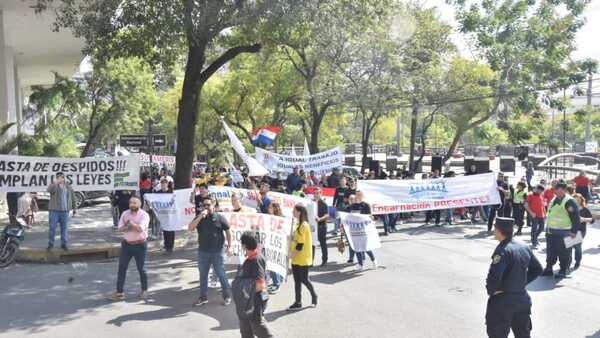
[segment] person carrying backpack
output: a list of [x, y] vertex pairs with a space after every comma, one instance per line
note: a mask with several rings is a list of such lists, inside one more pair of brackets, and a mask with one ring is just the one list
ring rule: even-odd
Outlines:
[[251, 338], [256, 336], [260, 338], [273, 337], [267, 325], [264, 315], [268, 299], [268, 293], [266, 287], [266, 262], [264, 257], [260, 252], [256, 238], [251, 233], [247, 232], [242, 235], [241, 240], [242, 247], [245, 251], [246, 255], [246, 259], [238, 271], [238, 273], [232, 284], [233, 299], [236, 306], [236, 312], [238, 316], [240, 324], [240, 332], [242, 338]]

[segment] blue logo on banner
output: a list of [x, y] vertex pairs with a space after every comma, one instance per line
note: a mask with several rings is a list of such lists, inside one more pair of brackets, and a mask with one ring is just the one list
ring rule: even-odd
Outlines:
[[443, 199], [447, 196], [448, 191], [446, 187], [445, 180], [440, 179], [421, 183], [419, 182], [414, 183], [409, 186], [409, 195], [415, 199]]

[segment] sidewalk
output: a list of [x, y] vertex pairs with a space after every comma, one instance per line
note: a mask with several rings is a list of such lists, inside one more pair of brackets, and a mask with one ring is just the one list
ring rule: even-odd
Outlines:
[[[106, 200], [99, 200], [88, 205], [79, 210], [77, 215], [71, 218], [69, 229], [69, 250], [65, 251], [60, 248], [60, 229], [57, 229], [53, 251], [47, 251], [48, 241], [48, 212], [44, 210], [36, 213], [36, 219], [32, 229], [26, 229], [24, 242], [22, 243], [16, 261], [50, 263], [105, 259], [119, 256], [122, 235], [113, 229], [110, 203]], [[195, 242], [196, 235], [183, 231], [177, 233], [175, 248], [186, 246], [188, 242]], [[151, 240], [149, 244], [149, 251], [159, 251], [162, 247], [162, 240]], [[5, 212], [0, 219], [0, 224], [4, 225], [9, 222]]]

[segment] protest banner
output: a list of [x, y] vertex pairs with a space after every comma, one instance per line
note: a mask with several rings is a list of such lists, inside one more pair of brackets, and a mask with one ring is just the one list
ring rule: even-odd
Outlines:
[[173, 193], [150, 193], [144, 194], [144, 198], [158, 219], [162, 230], [171, 231], [186, 230], [187, 226], [195, 218], [195, 206], [190, 200], [192, 189], [188, 189], [175, 190]]
[[47, 187], [54, 181], [56, 174], [60, 172], [64, 173], [66, 181], [75, 191], [132, 190], [138, 190], [139, 172], [139, 157], [136, 155], [120, 157], [112, 157], [62, 158], [36, 157], [9, 155], [0, 155], [0, 192], [35, 192], [46, 191]]
[[375, 223], [370, 215], [359, 214], [340, 212], [341, 223], [344, 227], [344, 231], [348, 239], [349, 244], [354, 251], [359, 252], [370, 251], [381, 247], [381, 243], [379, 237], [378, 232], [376, 228]]
[[326, 151], [311, 155], [304, 156], [294, 155], [285, 155], [272, 152], [259, 148], [255, 148], [256, 154], [256, 159], [262, 166], [268, 170], [268, 174], [272, 177], [276, 177], [278, 172], [280, 171], [287, 175], [293, 172], [294, 166], [304, 170], [307, 174], [313, 170], [318, 177], [324, 174], [330, 174], [336, 168], [341, 167], [344, 163], [344, 157], [340, 146]]
[[492, 172], [485, 174], [424, 180], [358, 180], [358, 190], [364, 192], [366, 202], [371, 204], [372, 214], [386, 214], [441, 209], [460, 208], [484, 205], [492, 205], [501, 204], [500, 196], [497, 190], [496, 178]]
[[244, 232], [249, 232], [253, 233], [260, 246], [267, 263], [267, 270], [275, 272], [283, 276], [287, 276], [289, 241], [289, 237], [291, 233], [292, 225], [291, 219], [284, 217], [280, 217], [266, 214], [238, 212], [220, 213], [227, 219], [232, 233], [232, 248], [234, 260], [238, 263], [242, 263], [245, 258], [241, 243], [241, 237]]
[[[170, 169], [175, 169], [175, 163], [176, 157], [167, 155], [152, 155], [152, 160], [153, 164], [157, 165], [160, 167], [164, 166]], [[140, 159], [140, 166], [145, 167], [150, 166], [150, 156], [145, 153], [139, 153]]]
[[[287, 218], [293, 220], [293, 211], [296, 204], [303, 204], [307, 209], [310, 224], [313, 237], [313, 243], [318, 243], [317, 236], [317, 224], [316, 219], [317, 211], [317, 204], [311, 199], [275, 192], [269, 192], [267, 195], [272, 202], [278, 203], [281, 207], [283, 215]], [[231, 200], [232, 193], [237, 193], [240, 199], [242, 205], [249, 208], [258, 209], [258, 191], [224, 186], [208, 186], [209, 195], [217, 200], [221, 211], [232, 211]]]

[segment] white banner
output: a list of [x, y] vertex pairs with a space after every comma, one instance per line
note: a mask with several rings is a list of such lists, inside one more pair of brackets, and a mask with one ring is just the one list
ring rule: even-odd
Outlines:
[[269, 176], [276, 177], [278, 171], [282, 171], [286, 175], [292, 173], [294, 166], [304, 170], [307, 174], [313, 170], [318, 178], [324, 174], [331, 174], [334, 169], [340, 167], [344, 164], [344, 159], [343, 152], [339, 146], [330, 150], [307, 156], [289, 155], [283, 155], [268, 151], [260, 148], [256, 148], [256, 160], [269, 171]]
[[139, 174], [139, 157], [136, 155], [120, 157], [113, 157], [61, 158], [36, 157], [9, 155], [0, 155], [0, 192], [36, 192], [45, 191], [55, 178], [56, 173], [63, 172], [66, 180], [75, 191], [87, 191], [138, 190]]
[[187, 189], [175, 190], [174, 193], [150, 193], [144, 194], [144, 198], [159, 220], [162, 230], [173, 231], [183, 230], [187, 229], [187, 225], [195, 218], [195, 208], [194, 204], [190, 202], [190, 199], [192, 188]]
[[484, 205], [492, 205], [501, 204], [500, 196], [497, 190], [496, 178], [494, 172], [485, 174], [424, 180], [358, 180], [358, 190], [364, 192], [366, 202], [371, 204], [372, 214], [383, 214], [409, 212], [427, 210], [459, 208]]
[[[317, 236], [317, 224], [316, 219], [317, 211], [317, 204], [311, 199], [275, 192], [270, 192], [266, 195], [271, 199], [271, 203], [276, 202], [281, 206], [282, 212], [286, 218], [293, 219], [293, 211], [296, 204], [303, 204], [307, 209], [313, 237], [313, 243], [318, 243]], [[208, 186], [209, 196], [214, 197], [218, 202], [221, 211], [232, 211], [231, 196], [234, 192], [240, 196], [241, 204], [246, 207], [258, 209], [258, 198], [257, 200], [258, 191], [224, 186]]]
[[[161, 167], [165, 166], [170, 169], [174, 169], [175, 167], [176, 158], [175, 156], [163, 155], [152, 155], [152, 163], [157, 165]], [[149, 166], [150, 164], [150, 157], [148, 154], [144, 153], [139, 153], [140, 159], [140, 165], [143, 166]]]
[[244, 259], [244, 253], [240, 242], [243, 232], [252, 232], [257, 240], [261, 248], [267, 263], [267, 270], [275, 272], [283, 276], [287, 276], [289, 241], [289, 237], [291, 233], [292, 225], [291, 219], [287, 218], [257, 213], [242, 213], [229, 212], [225, 213], [221, 213], [228, 221], [232, 234], [232, 249], [234, 257], [241, 263]]
[[341, 223], [344, 227], [344, 231], [351, 247], [354, 251], [359, 252], [370, 251], [381, 247], [379, 236], [375, 223], [370, 215], [356, 214], [340, 212]]

